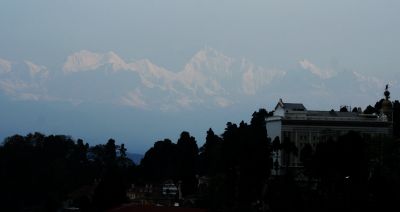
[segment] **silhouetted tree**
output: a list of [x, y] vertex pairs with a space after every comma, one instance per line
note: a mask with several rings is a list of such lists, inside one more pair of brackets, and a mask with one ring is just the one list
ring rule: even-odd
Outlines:
[[263, 189], [272, 167], [271, 150], [270, 143], [267, 136], [266, 127], [266, 118], [268, 114], [263, 108], [254, 113], [251, 122], [251, 126], [242, 121], [238, 126], [230, 122], [227, 123], [226, 128], [222, 136], [220, 159], [221, 163], [219, 165], [218, 172], [211, 178], [212, 186], [210, 192], [212, 194], [218, 193], [222, 197], [212, 199], [213, 205], [220, 205], [217, 207], [226, 207], [232, 210], [243, 211], [253, 208], [252, 203], [258, 200], [259, 202], [263, 200]]
[[370, 105], [368, 105], [364, 111], [364, 114], [370, 114], [377, 113], [376, 109]]
[[382, 104], [384, 100], [383, 98], [374, 104], [376, 105], [374, 106], [376, 113], [379, 113], [380, 112], [382, 108]]
[[[81, 139], [74, 141], [71, 137], [63, 135], [52, 135], [46, 136], [40, 133], [35, 133], [24, 136], [16, 135], [6, 138], [0, 148], [0, 211], [60, 211], [63, 202], [69, 199], [75, 201], [75, 206], [82, 206], [82, 211], [88, 211], [91, 207], [96, 211], [101, 211], [108, 207], [122, 203], [126, 200], [127, 172], [132, 166], [118, 166], [117, 161], [121, 158], [128, 159], [120, 156], [116, 159], [116, 148], [115, 141], [111, 139], [106, 145], [98, 145], [91, 147]], [[85, 187], [91, 188], [96, 186], [94, 197], [90, 190], [82, 193], [81, 189]], [[93, 203], [89, 202], [93, 196]], [[99, 184], [94, 183], [96, 178]]]
[[119, 169], [116, 165], [108, 168], [103, 175], [100, 180], [94, 192], [93, 201], [93, 208], [97, 211], [102, 211], [119, 205], [123, 203], [127, 202], [127, 198], [126, 194], [127, 186], [126, 178], [124, 170]]
[[340, 112], [349, 112], [347, 106], [343, 106], [340, 108]]
[[219, 155], [221, 147], [222, 140], [219, 136], [215, 134], [211, 128], [207, 131], [206, 141], [202, 147], [200, 149], [199, 161], [199, 165], [200, 173], [204, 175], [213, 175], [216, 173], [218, 165], [216, 164], [220, 163], [219, 159]]
[[131, 160], [126, 157], [126, 150], [124, 144], [118, 147], [114, 139], [109, 139], [105, 145], [97, 145], [91, 150], [95, 155], [96, 161], [100, 162], [101, 175], [100, 180], [95, 190], [93, 200], [95, 210], [104, 210], [123, 203], [127, 201], [126, 192], [129, 183], [127, 174], [130, 168], [133, 164]]
[[0, 146], [0, 188], [0, 211], [14, 211], [27, 210], [27, 208], [36, 208], [41, 211], [56, 211], [60, 206], [62, 201], [69, 198], [69, 194], [84, 185], [91, 184], [96, 176], [92, 171], [92, 167], [87, 157], [88, 148], [88, 144], [84, 144], [83, 140], [79, 139], [76, 143], [69, 136], [59, 135], [54, 135], [46, 136], [40, 133], [36, 133], [23, 136], [17, 135], [6, 138], [2, 146]]
[[181, 133], [180, 137], [177, 142], [177, 146], [179, 155], [179, 177], [182, 182], [182, 191], [183, 195], [187, 195], [192, 194], [195, 192], [197, 184], [196, 173], [196, 164], [199, 150], [195, 138], [185, 131]]
[[119, 145], [121, 146], [117, 146], [118, 150], [117, 159], [117, 166], [118, 166], [122, 168], [127, 168], [135, 166], [134, 162], [130, 159], [127, 156], [127, 152], [126, 154], [127, 149], [126, 149], [124, 144]]
[[346, 134], [339, 137], [337, 141], [330, 139], [317, 145], [315, 153], [310, 163], [304, 163], [306, 170], [309, 170], [308, 174], [315, 178], [319, 179], [318, 190], [324, 194], [324, 196], [320, 196], [324, 204], [322, 209], [326, 210], [334, 205], [334, 210], [358, 210], [365, 209], [365, 204], [362, 202], [367, 202], [367, 184], [369, 173], [368, 147], [366, 142], [360, 135], [359, 133], [350, 131]]
[[114, 139], [109, 139], [105, 146], [104, 147], [104, 161], [107, 167], [108, 166], [113, 166], [116, 164], [117, 152], [116, 153], [117, 147]]
[[369, 187], [371, 194], [370, 194], [373, 198], [371, 206], [372, 210], [389, 210], [397, 205], [400, 198], [400, 143], [398, 139], [397, 140], [388, 137], [381, 140], [379, 142], [381, 145], [379, 150], [380, 152], [380, 161], [374, 165]]
[[144, 177], [147, 181], [154, 182], [161, 182], [165, 180], [171, 179], [177, 182], [179, 179], [179, 155], [177, 146], [168, 139], [161, 141], [157, 141], [145, 154], [142, 160], [140, 165], [143, 172]]

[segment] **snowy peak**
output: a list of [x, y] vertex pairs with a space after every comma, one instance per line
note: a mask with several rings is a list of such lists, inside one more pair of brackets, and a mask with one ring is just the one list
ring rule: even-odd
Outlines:
[[231, 75], [232, 67], [235, 60], [219, 52], [214, 49], [207, 47], [197, 52], [190, 60], [186, 65], [183, 71], [194, 72], [194, 71], [217, 75], [217, 77], [226, 77]]
[[129, 69], [129, 65], [120, 57], [115, 53], [112, 51], [111, 51], [106, 55], [107, 63], [108, 63], [112, 65], [112, 68], [114, 71], [123, 70]]
[[68, 56], [67, 60], [64, 64], [63, 69], [65, 73], [84, 71], [94, 70], [98, 68], [102, 65], [103, 65], [103, 61], [104, 55], [96, 53], [91, 52], [86, 50], [82, 50], [79, 52], [73, 53], [72, 55]]
[[310, 62], [309, 60], [304, 59], [300, 61], [299, 62], [300, 66], [305, 70], [309, 70], [308, 71], [322, 79], [329, 79], [336, 75], [337, 73], [331, 69], [322, 69], [320, 68], [316, 65]]
[[105, 65], [111, 65], [114, 72], [123, 69], [128, 69], [128, 64], [115, 53], [111, 51], [105, 54], [100, 53], [96, 53], [86, 50], [81, 50], [81, 51], [74, 53], [68, 57], [66, 61], [63, 66], [64, 73], [70, 73], [84, 71], [92, 71], [100, 68]]
[[50, 73], [46, 66], [36, 64], [30, 61], [26, 60], [22, 62], [11, 63], [11, 62], [0, 58], [0, 90], [4, 92], [7, 95], [16, 100], [39, 100], [48, 99], [47, 92], [47, 87], [46, 85], [50, 79]]

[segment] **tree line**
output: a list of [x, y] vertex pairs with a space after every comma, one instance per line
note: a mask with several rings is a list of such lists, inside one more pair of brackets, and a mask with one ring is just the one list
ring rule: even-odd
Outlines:
[[[35, 133], [24, 136], [16, 135], [6, 138], [0, 149], [0, 211], [56, 211], [61, 207], [64, 200], [73, 197], [82, 210], [100, 210], [126, 201], [125, 192], [131, 171], [134, 166], [133, 162], [126, 157], [126, 149], [123, 145], [117, 145], [112, 138], [104, 145], [98, 145], [91, 147], [81, 139], [75, 140], [68, 136], [60, 135], [51, 135], [47, 136], [40, 133]], [[107, 194], [110, 190], [112, 195]]]
[[[394, 106], [394, 137], [366, 138], [355, 132], [350, 132], [336, 139], [318, 143], [315, 148], [308, 144], [299, 149], [287, 139], [268, 138], [266, 127], [266, 118], [272, 114], [263, 109], [254, 112], [249, 123], [243, 121], [238, 124], [228, 122], [223, 133], [218, 135], [211, 128], [207, 132], [204, 144], [200, 148], [195, 138], [188, 132], [182, 132], [176, 143], [168, 139], [157, 141], [145, 154], [140, 164], [134, 164], [127, 156], [127, 150], [124, 144], [119, 145], [111, 138], [104, 144], [92, 146], [80, 139], [76, 140], [64, 135], [46, 135], [35, 133], [24, 136], [16, 135], [6, 138], [0, 148], [0, 211], [57, 211], [66, 200], [71, 200], [82, 211], [103, 211], [127, 202], [126, 192], [131, 184], [158, 184], [168, 180], [181, 185], [182, 197], [196, 199], [191, 207], [207, 208], [211, 211], [289, 211], [306, 210], [310, 211], [367, 210], [377, 210], [394, 205], [400, 198], [400, 142], [398, 138], [399, 105], [397, 100]], [[292, 157], [299, 157], [304, 166], [299, 172], [293, 172], [287, 167], [284, 175], [272, 175], [271, 171], [278, 168], [274, 161], [273, 154], [279, 150], [288, 161]], [[199, 177], [206, 177], [207, 185], [199, 186]], [[379, 110], [379, 102], [375, 106], [367, 109]]]

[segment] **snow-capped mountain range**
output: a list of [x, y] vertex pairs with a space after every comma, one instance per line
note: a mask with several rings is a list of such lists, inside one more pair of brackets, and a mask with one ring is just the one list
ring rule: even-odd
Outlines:
[[154, 63], [147, 59], [131, 61], [123, 59], [114, 52], [98, 53], [85, 50], [74, 53], [67, 57], [59, 70], [49, 70], [45, 65], [38, 65], [31, 61], [14, 62], [0, 57], [0, 88], [2, 92], [14, 100], [35, 101], [63, 101], [79, 104], [83, 102], [117, 104], [144, 110], [160, 110], [165, 111], [187, 109], [199, 107], [214, 108], [224, 108], [248, 102], [271, 101], [275, 101], [279, 98], [290, 101], [301, 101], [310, 105], [326, 107], [330, 105], [346, 104], [366, 106], [381, 97], [385, 84], [389, 83], [394, 91], [400, 91], [398, 78], [384, 79], [374, 76], [366, 76], [359, 70], [338, 70], [331, 68], [321, 68], [307, 59], [298, 61], [298, 67], [293, 70], [284, 70], [259, 66], [244, 58], [237, 59], [225, 55], [212, 48], [207, 47], [199, 51], [184, 65], [182, 70], [169, 70]]

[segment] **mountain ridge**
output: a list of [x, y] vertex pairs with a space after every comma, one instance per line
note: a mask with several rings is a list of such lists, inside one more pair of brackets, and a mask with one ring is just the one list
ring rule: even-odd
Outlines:
[[[12, 98], [20, 100], [70, 101], [79, 102], [107, 102], [111, 104], [118, 104], [139, 109], [168, 111], [201, 107], [217, 107], [224, 108], [239, 104], [243, 104], [243, 100], [264, 98], [275, 99], [280, 98], [314, 102], [319, 98], [321, 102], [326, 101], [332, 104], [331, 98], [336, 96], [339, 101], [353, 104], [357, 102], [364, 104], [370, 101], [367, 95], [371, 95], [375, 98], [380, 97], [383, 87], [388, 83], [396, 89], [400, 87], [396, 78], [386, 80], [373, 76], [367, 76], [356, 70], [334, 69], [329, 67], [321, 68], [306, 59], [298, 60], [298, 67], [293, 70], [283, 70], [259, 66], [244, 58], [238, 59], [229, 57], [209, 46], [200, 50], [183, 66], [182, 70], [173, 71], [157, 65], [148, 59], [143, 59], [127, 62], [115, 52], [99, 53], [83, 50], [74, 53], [68, 56], [62, 67], [63, 74], [59, 75], [42, 65], [38, 65], [30, 61], [26, 61], [19, 63], [12, 62], [0, 58], [0, 88], [4, 93]], [[62, 87], [68, 90], [60, 91]]]

